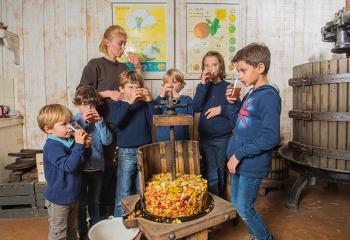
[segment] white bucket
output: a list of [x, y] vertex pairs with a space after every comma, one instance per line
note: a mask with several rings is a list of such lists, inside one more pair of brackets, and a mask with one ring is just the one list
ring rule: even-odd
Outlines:
[[108, 219], [106, 219], [99, 222], [90, 228], [88, 236], [89, 235], [89, 240], [130, 240], [134, 239], [137, 235], [140, 229], [136, 228], [128, 229], [123, 225], [122, 218], [115, 218], [111, 217]]

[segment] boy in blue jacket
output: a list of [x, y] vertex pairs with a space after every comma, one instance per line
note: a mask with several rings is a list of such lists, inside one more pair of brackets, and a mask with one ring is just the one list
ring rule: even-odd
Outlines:
[[114, 214], [115, 217], [121, 217], [123, 213], [121, 202], [122, 198], [135, 194], [139, 192], [139, 179], [137, 169], [137, 149], [142, 146], [152, 142], [151, 131], [152, 119], [154, 111], [154, 103], [149, 91], [143, 87], [143, 80], [141, 76], [132, 71], [124, 71], [120, 76], [120, 91], [123, 95], [123, 100], [109, 102], [105, 107], [104, 111], [106, 114], [106, 120], [110, 123], [113, 128], [118, 128], [117, 137], [118, 156], [117, 173], [117, 179], [116, 196]]
[[230, 84], [225, 80], [225, 65], [224, 60], [221, 54], [215, 51], [209, 51], [204, 55], [202, 62], [202, 71], [201, 81], [197, 86], [195, 95], [192, 103], [194, 112], [200, 112], [200, 116], [198, 129], [200, 138], [199, 143], [203, 166], [203, 175], [208, 181], [208, 187], [209, 191], [223, 198], [225, 196], [226, 174], [226, 166], [227, 160], [226, 155], [227, 145], [232, 132], [232, 125], [228, 115], [228, 102], [225, 95], [226, 89]]
[[[231, 174], [231, 201], [235, 206], [238, 213], [245, 223], [248, 229], [250, 235], [250, 239], [269, 240], [273, 238], [259, 214], [255, 210], [254, 205], [259, 187], [263, 178], [267, 176], [270, 169], [271, 161], [271, 155], [273, 148], [280, 142], [280, 124], [281, 100], [278, 91], [271, 85], [268, 82], [267, 74], [270, 66], [270, 61], [271, 55], [269, 50], [264, 44], [252, 43], [238, 51], [232, 60], [236, 67], [239, 79], [245, 86], [252, 86], [252, 88], [242, 100], [236, 123], [234, 134], [230, 139], [227, 151], [227, 156], [229, 160], [227, 164], [228, 169]], [[232, 94], [233, 90], [230, 86], [226, 92], [227, 99], [229, 103], [234, 103], [237, 99]], [[230, 114], [236, 115], [236, 109], [231, 105], [229, 109]]]
[[48, 210], [49, 219], [49, 233], [48, 240], [69, 239], [77, 239], [76, 228], [77, 212], [81, 181], [81, 172], [87, 158], [91, 153], [90, 145], [92, 138], [82, 129], [75, 132], [73, 141], [72, 137], [72, 132], [70, 125], [72, 118], [72, 114], [70, 110], [64, 106], [57, 104], [51, 104], [43, 107], [38, 114], [37, 121], [41, 130], [48, 134], [48, 138], [43, 149], [44, 172], [47, 183], [47, 187], [44, 191], [44, 196], [46, 200], [45, 204]]
[[82, 173], [82, 177], [81, 192], [79, 200], [78, 222], [79, 240], [88, 240], [87, 210], [89, 213], [90, 218], [89, 223], [90, 228], [100, 220], [100, 197], [102, 188], [103, 174], [105, 163], [103, 147], [112, 143], [112, 134], [104, 120], [95, 109], [100, 105], [101, 101], [97, 92], [92, 86], [83, 86], [78, 88], [73, 99], [73, 104], [80, 110], [73, 118], [82, 128], [92, 136], [92, 142], [91, 146], [92, 150], [92, 154], [88, 160]]

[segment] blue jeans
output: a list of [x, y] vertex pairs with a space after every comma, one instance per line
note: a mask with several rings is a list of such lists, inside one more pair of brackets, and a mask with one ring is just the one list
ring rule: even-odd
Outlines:
[[116, 198], [115, 202], [114, 217], [121, 217], [124, 212], [121, 205], [121, 200], [125, 197], [133, 195], [140, 192], [139, 187], [139, 178], [137, 168], [137, 148], [119, 148], [118, 153], [117, 176]]
[[259, 240], [271, 240], [272, 236], [262, 218], [256, 211], [254, 207], [255, 202], [257, 193], [262, 180], [262, 178], [256, 178], [246, 177], [241, 175], [237, 174], [231, 174], [231, 193], [230, 200], [235, 206], [239, 215], [245, 223], [248, 229], [250, 235], [254, 235]]
[[208, 183], [208, 190], [212, 193], [221, 197], [224, 198], [225, 194], [226, 174], [226, 165], [227, 161], [226, 154], [229, 138], [231, 136], [226, 136], [213, 139], [200, 139], [200, 152], [202, 157], [203, 169], [203, 176], [207, 179]]
[[103, 175], [103, 171], [90, 171], [92, 172], [83, 171], [82, 175], [81, 184], [81, 191], [79, 200], [78, 217], [78, 228], [80, 239], [87, 239], [88, 229], [87, 220], [86, 222], [87, 216], [87, 210], [89, 213], [90, 219], [89, 224], [90, 222], [90, 227], [97, 223], [100, 219], [100, 198], [102, 186]]

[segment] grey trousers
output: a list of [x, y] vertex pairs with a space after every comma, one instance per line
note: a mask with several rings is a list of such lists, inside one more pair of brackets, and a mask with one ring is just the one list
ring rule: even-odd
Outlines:
[[78, 205], [77, 203], [66, 205], [58, 205], [46, 200], [45, 205], [48, 210], [49, 220], [48, 218], [49, 224], [49, 229], [48, 240], [78, 240], [77, 233], [77, 219]]

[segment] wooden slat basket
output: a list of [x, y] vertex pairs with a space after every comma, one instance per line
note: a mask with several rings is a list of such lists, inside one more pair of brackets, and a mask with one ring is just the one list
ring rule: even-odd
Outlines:
[[[139, 171], [140, 183], [140, 187], [141, 193], [145, 193], [145, 183], [151, 178], [153, 174], [157, 174], [162, 173], [171, 172], [170, 149], [170, 142], [161, 142], [157, 143], [149, 144], [139, 148], [138, 151], [137, 158]], [[200, 159], [199, 146], [197, 141], [175, 141], [176, 164], [176, 172], [184, 174], [200, 174]]]

